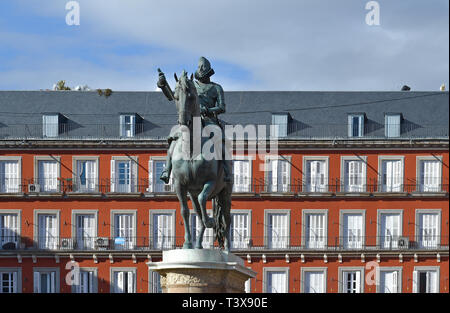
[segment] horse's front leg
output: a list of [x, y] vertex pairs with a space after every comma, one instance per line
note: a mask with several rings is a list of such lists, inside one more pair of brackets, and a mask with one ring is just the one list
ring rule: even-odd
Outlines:
[[181, 215], [183, 219], [185, 231], [185, 238], [184, 236], [185, 241], [183, 245], [183, 249], [191, 249], [193, 248], [192, 243], [192, 236], [191, 236], [189, 220], [190, 216], [189, 209], [187, 201], [187, 188], [184, 187], [177, 183], [176, 182], [175, 188], [180, 204], [181, 211]]
[[192, 196], [192, 194], [190, 197], [195, 211], [200, 220], [200, 224], [201, 225], [197, 225], [200, 227], [198, 237], [197, 235], [195, 246], [196, 249], [203, 249], [202, 242], [205, 229], [204, 223], [201, 221], [202, 219], [202, 214], [199, 202], [196, 196]]
[[206, 210], [206, 204], [208, 199], [214, 190], [216, 183], [215, 181], [210, 181], [205, 184], [203, 189], [201, 193], [199, 194], [198, 199], [199, 202], [202, 215], [202, 221], [205, 227], [210, 228], [214, 227], [214, 219], [209, 217]]

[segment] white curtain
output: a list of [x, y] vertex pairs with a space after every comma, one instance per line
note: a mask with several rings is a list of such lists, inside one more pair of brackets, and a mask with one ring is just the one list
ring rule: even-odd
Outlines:
[[269, 248], [287, 248], [288, 246], [288, 214], [269, 214], [269, 225], [268, 234]]
[[39, 184], [41, 187], [41, 191], [48, 192], [53, 192], [58, 191], [58, 161], [39, 161], [39, 171], [38, 176]]
[[4, 244], [10, 242], [15, 242], [17, 247], [18, 241], [19, 232], [18, 223], [18, 218], [17, 214], [0, 214], [0, 250]]
[[19, 192], [20, 190], [21, 179], [19, 173], [19, 165], [18, 161], [0, 161], [0, 192], [5, 193], [10, 193]]
[[305, 273], [305, 280], [304, 284], [305, 284], [304, 292], [307, 293], [324, 293], [325, 291], [325, 273], [322, 271], [308, 271], [306, 272]]
[[363, 238], [362, 236], [363, 232], [363, 216], [360, 214], [344, 214], [344, 248], [355, 249], [362, 248]]
[[248, 214], [242, 213], [232, 213], [231, 216], [232, 216], [231, 229], [231, 234], [232, 248], [237, 249], [244, 249], [248, 247], [249, 233]]
[[324, 248], [326, 243], [325, 222], [325, 214], [307, 214], [307, 230], [306, 232], [307, 236], [306, 240], [307, 248]]
[[236, 192], [249, 192], [250, 190], [250, 165], [249, 167], [250, 161], [248, 160], [234, 160], [233, 163], [234, 174], [234, 178], [233, 191]]
[[398, 271], [380, 271], [380, 281], [379, 292], [382, 293], [398, 293]]
[[429, 192], [436, 192], [440, 191], [441, 178], [440, 171], [440, 162], [436, 160], [437, 161], [422, 161], [421, 164], [420, 175], [421, 175], [420, 179], [421, 185], [420, 191]]
[[307, 176], [306, 187], [308, 192], [323, 192], [327, 190], [326, 161], [306, 161], [306, 178]]
[[400, 235], [400, 214], [382, 214], [381, 223], [381, 231], [382, 239], [381, 237], [382, 248], [389, 249], [398, 247], [398, 240]]
[[46, 137], [57, 137], [59, 133], [59, 120], [58, 115], [43, 115], [43, 136]]
[[439, 241], [438, 232], [439, 227], [438, 223], [439, 219], [439, 215], [436, 213], [423, 213], [418, 216], [420, 217], [419, 224], [419, 243], [421, 247], [426, 248], [433, 248], [437, 247]]
[[287, 273], [283, 271], [271, 271], [267, 272], [267, 283], [266, 292], [269, 293], [287, 293], [286, 283], [287, 281]]
[[172, 249], [174, 241], [173, 218], [174, 218], [172, 214], [153, 214], [153, 243], [155, 249]]
[[132, 249], [134, 246], [133, 229], [134, 231], [134, 216], [131, 214], [115, 214], [115, 237], [124, 240], [124, 242], [118, 240], [116, 248]]
[[[200, 233], [200, 229], [201, 221], [199, 217], [196, 213], [192, 214], [191, 215], [191, 233], [194, 234], [193, 238], [194, 242], [198, 237]], [[202, 244], [203, 248], [207, 249], [212, 247], [213, 245], [214, 240], [213, 235], [213, 229], [211, 228], [206, 228], [204, 232], [203, 240]]]
[[345, 161], [345, 175], [344, 179], [345, 187], [345, 191], [352, 192], [361, 192], [365, 191], [364, 163], [362, 161], [358, 161]]
[[94, 240], [96, 236], [95, 231], [95, 214], [90, 214], [88, 215], [77, 215], [77, 223], [76, 228], [78, 249], [92, 249], [94, 246]]
[[385, 133], [386, 137], [400, 137], [400, 115], [386, 115], [385, 118]]
[[96, 161], [92, 160], [85, 161], [77, 161], [77, 178], [78, 176], [77, 186], [79, 191], [91, 192], [96, 190], [97, 176], [97, 165]]
[[402, 192], [401, 187], [403, 183], [402, 166], [401, 167], [402, 162], [399, 160], [387, 160], [382, 162], [382, 192]]
[[38, 227], [39, 231], [39, 236], [38, 241], [41, 249], [56, 249], [58, 245], [58, 236], [57, 219], [56, 215], [51, 215], [39, 214], [39, 223]]
[[267, 167], [268, 171], [268, 178], [267, 183], [269, 184], [267, 190], [270, 192], [289, 192], [290, 178], [289, 172], [290, 166], [289, 162], [283, 159], [267, 159], [268, 165]]

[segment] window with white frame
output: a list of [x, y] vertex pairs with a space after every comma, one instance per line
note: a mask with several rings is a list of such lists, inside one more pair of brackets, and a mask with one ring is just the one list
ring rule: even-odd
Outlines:
[[79, 271], [75, 271], [75, 275], [79, 275], [73, 280], [72, 291], [74, 293], [97, 293], [97, 277], [96, 270], [92, 269], [80, 268]]
[[343, 191], [348, 192], [362, 192], [366, 191], [366, 167], [365, 156], [363, 159], [357, 158], [343, 158], [342, 164], [343, 168], [343, 172], [342, 173], [344, 186]]
[[302, 268], [303, 284], [303, 293], [326, 293], [326, 269], [308, 269]]
[[[202, 223], [202, 222], [199, 217], [196, 213], [191, 213], [191, 229], [192, 239], [194, 243], [195, 243], [197, 239], [200, 234], [200, 230]], [[209, 249], [213, 247], [214, 240], [213, 229], [211, 228], [206, 228], [204, 229], [202, 245], [204, 249]]]
[[290, 186], [290, 160], [284, 157], [277, 158], [266, 158], [266, 174], [267, 192], [289, 192]]
[[35, 268], [33, 274], [34, 282], [33, 280], [34, 289], [33, 287], [34, 293], [55, 293], [59, 292], [59, 269], [53, 269]]
[[386, 213], [380, 213], [379, 217], [380, 219], [379, 224], [380, 222], [380, 248], [385, 249], [394, 249], [398, 248], [398, 242], [401, 235], [402, 227], [401, 222], [402, 224], [401, 213], [390, 213], [384, 212]]
[[111, 293], [136, 293], [136, 276], [135, 269], [116, 269], [112, 268], [112, 280]]
[[136, 221], [136, 217], [134, 213], [117, 212], [113, 212], [114, 226], [113, 232], [114, 238], [114, 245], [115, 249], [133, 249], [135, 244], [135, 235], [136, 231], [135, 227]]
[[136, 121], [136, 115], [134, 114], [123, 114], [121, 115], [120, 116], [120, 136], [123, 137], [134, 137], [135, 135]]
[[19, 242], [19, 235], [20, 237], [19, 228], [19, 213], [0, 213], [0, 250], [10, 247], [12, 245], [14, 249], [18, 248]]
[[324, 192], [328, 191], [328, 159], [304, 159], [305, 181], [305, 192]]
[[21, 180], [20, 165], [18, 160], [8, 160], [0, 158], [0, 193], [16, 193], [21, 191], [20, 187], [21, 185]]
[[423, 158], [418, 159], [418, 191], [425, 192], [437, 192], [441, 191], [441, 180], [442, 166], [441, 159], [431, 158]]
[[435, 248], [439, 246], [440, 240], [440, 213], [431, 211], [426, 213], [426, 210], [421, 210], [416, 213], [417, 233], [417, 239], [419, 247], [424, 248]]
[[389, 113], [385, 115], [385, 136], [390, 138], [394, 137], [400, 137], [401, 133], [401, 114], [393, 113]]
[[175, 217], [174, 212], [151, 212], [150, 216], [152, 225], [152, 240], [154, 249], [162, 250], [173, 249], [175, 242], [175, 228], [174, 230], [175, 222]]
[[152, 293], [162, 293], [161, 282], [161, 277], [159, 273], [154, 271], [149, 271], [149, 292]]
[[413, 293], [439, 293], [439, 267], [416, 267], [413, 272]]
[[363, 278], [363, 269], [339, 268], [340, 276], [340, 293], [362, 293], [362, 288], [364, 284]]
[[98, 165], [96, 160], [76, 160], [76, 170], [75, 185], [76, 191], [81, 192], [94, 192], [98, 190], [97, 186], [98, 180], [98, 175], [97, 171]]
[[281, 268], [264, 268], [264, 276], [265, 280], [264, 285], [264, 293], [287, 293], [288, 289], [289, 273], [287, 269]]
[[0, 268], [0, 294], [5, 293], [21, 293], [20, 286], [21, 273], [19, 269], [5, 268]]
[[59, 133], [59, 114], [45, 114], [47, 115], [43, 115], [43, 137], [58, 137]]
[[58, 234], [59, 230], [58, 223], [58, 214], [47, 214], [41, 213], [43, 214], [37, 214], [38, 219], [38, 223], [37, 227], [38, 231], [38, 244], [40, 249], [48, 249], [53, 250], [58, 248], [59, 244], [59, 240]]
[[245, 293], [251, 293], [251, 279], [247, 279], [249, 280], [246, 280], [244, 289]]
[[343, 231], [343, 247], [346, 249], [362, 249], [364, 242], [364, 214], [360, 213], [343, 213], [342, 215], [343, 221], [342, 225]]
[[173, 179], [173, 175], [170, 176], [169, 184], [165, 184], [165, 182], [160, 179], [161, 174], [165, 169], [166, 164], [164, 159], [151, 158], [149, 162], [149, 192], [154, 192], [158, 193], [163, 192], [173, 192], [174, 190]]
[[349, 114], [348, 117], [348, 137], [360, 137], [364, 136], [364, 125], [365, 115], [363, 114]]
[[250, 230], [250, 213], [241, 211], [234, 211], [234, 213], [232, 209], [231, 214], [231, 224], [230, 228], [231, 244], [231, 249], [247, 249], [249, 246], [249, 242], [251, 237]]
[[58, 181], [59, 175], [59, 162], [55, 160], [38, 160], [37, 165], [38, 163], [38, 183], [40, 186], [40, 192], [57, 192], [59, 183]]
[[233, 169], [234, 179], [233, 188], [233, 192], [251, 192], [251, 160], [239, 160], [235, 159], [237, 160], [233, 160]]
[[394, 159], [388, 158], [380, 160], [381, 170], [380, 176], [381, 192], [401, 192], [403, 184], [403, 159]]
[[313, 249], [322, 249], [326, 247], [327, 241], [327, 226], [326, 213], [315, 213], [309, 212], [304, 214], [305, 232], [304, 231], [305, 237], [305, 247]]
[[76, 236], [76, 245], [77, 249], [84, 250], [89, 249], [93, 249], [94, 247], [95, 240], [97, 236], [96, 225], [97, 225], [96, 216], [95, 214], [83, 214], [75, 214], [75, 220], [76, 226], [75, 224]]
[[129, 157], [114, 157], [111, 161], [111, 192], [121, 192], [119, 193], [136, 192], [137, 190], [137, 158], [135, 157], [127, 158]]
[[278, 213], [274, 212], [266, 213], [266, 223], [267, 244], [269, 249], [284, 249], [289, 247], [289, 214], [282, 212]]
[[398, 269], [394, 269], [378, 267], [377, 274], [378, 272], [378, 284], [377, 293], [401, 293], [401, 271]]
[[289, 116], [287, 113], [275, 113], [273, 114], [272, 115], [272, 121], [271, 136], [274, 137], [279, 138], [286, 137], [288, 132], [288, 128]]

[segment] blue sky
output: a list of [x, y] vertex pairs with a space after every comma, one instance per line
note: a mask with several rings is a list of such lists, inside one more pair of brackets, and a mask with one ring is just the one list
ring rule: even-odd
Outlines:
[[110, 88], [114, 90], [155, 90], [158, 66], [166, 73], [168, 78], [185, 69], [190, 72], [195, 70], [199, 56], [203, 55], [210, 59], [216, 73], [212, 78], [227, 90], [399, 90], [405, 83], [415, 90], [438, 90], [443, 82], [448, 88], [449, 66], [449, 31], [448, 0], [380, 0], [380, 26], [370, 26], [365, 23], [367, 1], [359, 0], [278, 0], [215, 0], [166, 1], [140, 0], [80, 0], [80, 26], [66, 25], [66, 0], [0, 0], [0, 90], [35, 90], [51, 88], [56, 81], [64, 78], [69, 86], [88, 84], [92, 88]]

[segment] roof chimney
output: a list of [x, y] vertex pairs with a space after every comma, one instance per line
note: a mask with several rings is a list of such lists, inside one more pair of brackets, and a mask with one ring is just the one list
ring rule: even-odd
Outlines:
[[440, 88], [440, 91], [445, 91], [446, 89], [445, 84], [442, 84]]
[[404, 85], [401, 90], [402, 91], [410, 91], [411, 89], [409, 86], [405, 85]]

